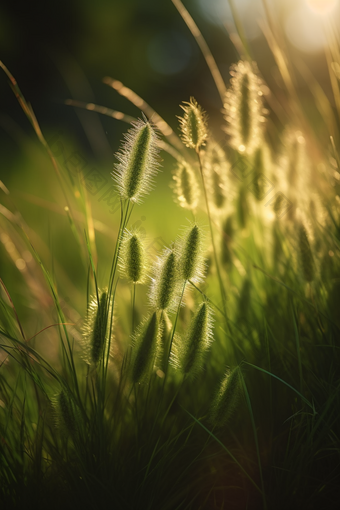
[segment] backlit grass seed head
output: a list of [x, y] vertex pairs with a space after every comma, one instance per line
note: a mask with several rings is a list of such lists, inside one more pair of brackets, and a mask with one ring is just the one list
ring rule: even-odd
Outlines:
[[124, 141], [120, 151], [115, 155], [119, 162], [114, 166], [113, 177], [115, 181], [120, 195], [122, 199], [127, 199], [133, 202], [139, 203], [142, 197], [151, 191], [153, 178], [157, 172], [159, 165], [157, 161], [159, 150], [157, 146], [158, 141], [158, 137], [153, 127], [146, 121], [139, 120], [131, 124], [133, 126], [124, 136]]
[[150, 303], [152, 307], [157, 310], [168, 310], [172, 311], [178, 298], [178, 288], [179, 280], [178, 276], [177, 257], [174, 250], [166, 248], [163, 252], [161, 256], [157, 258], [156, 262], [153, 269], [153, 274], [150, 292]]
[[263, 85], [262, 81], [256, 73], [257, 71], [256, 64], [242, 61], [240, 61], [231, 67], [230, 73], [232, 77], [230, 81], [230, 87], [225, 95], [224, 110], [224, 117], [227, 123], [225, 130], [230, 136], [230, 146], [242, 153], [252, 154], [259, 145], [261, 140], [266, 111], [263, 106], [262, 98], [263, 94], [262, 89]]
[[176, 198], [176, 200], [181, 207], [191, 210], [195, 210], [198, 204], [200, 197], [200, 189], [197, 178], [193, 170], [186, 162], [182, 162], [178, 164], [173, 175], [174, 182], [174, 186], [173, 186]]
[[227, 183], [227, 177], [229, 170], [229, 164], [225, 156], [224, 152], [219, 145], [214, 142], [210, 142], [204, 157], [204, 162], [203, 166], [207, 184], [208, 191], [211, 198], [211, 202], [214, 208], [215, 212], [220, 212], [225, 205], [226, 201], [226, 192], [228, 188]]
[[122, 276], [126, 278], [133, 283], [143, 283], [145, 282], [148, 265], [146, 250], [141, 236], [139, 232], [131, 232], [126, 229], [124, 233], [120, 252], [119, 265]]
[[185, 229], [177, 247], [179, 263], [178, 265], [180, 278], [185, 281], [191, 280], [195, 282], [200, 282], [203, 278], [205, 270], [204, 255], [204, 234], [202, 229], [199, 225], [195, 224], [186, 228]]
[[265, 181], [264, 176], [265, 172], [264, 161], [264, 156], [263, 152], [262, 147], [256, 149], [253, 160], [253, 180], [252, 185], [253, 193], [255, 197], [258, 201], [262, 200], [265, 190], [264, 191]]
[[113, 338], [111, 333], [111, 339], [110, 341], [111, 311], [111, 304], [108, 303], [108, 295], [106, 290], [98, 290], [99, 302], [99, 307], [98, 302], [97, 295], [92, 296], [88, 309], [87, 319], [85, 321], [83, 328], [83, 336], [84, 358], [88, 365], [92, 363], [96, 365], [108, 354], [109, 343], [111, 352]]
[[298, 227], [298, 238], [300, 258], [302, 268], [303, 272], [304, 278], [308, 283], [314, 280], [315, 264], [308, 237], [307, 232], [302, 222]]
[[77, 423], [79, 423], [80, 415], [80, 411], [78, 407], [70, 396], [63, 390], [57, 396], [56, 402], [59, 416], [58, 422], [59, 426], [64, 426], [71, 434], [75, 432], [77, 428]]
[[233, 216], [231, 215], [227, 217], [222, 226], [221, 247], [221, 258], [223, 263], [229, 266], [232, 262], [232, 251], [231, 247], [234, 235], [234, 223]]
[[203, 367], [206, 353], [213, 340], [212, 331], [212, 312], [210, 307], [207, 302], [203, 302], [199, 306], [190, 323], [184, 338], [175, 337], [170, 360], [173, 366], [180, 371], [183, 375], [193, 377], [198, 374]]
[[184, 111], [184, 116], [179, 118], [181, 133], [181, 137], [183, 142], [188, 148], [192, 148], [198, 151], [200, 147], [204, 145], [208, 136], [206, 114], [193, 97], [191, 97], [189, 102], [185, 102], [180, 106]]
[[149, 318], [144, 321], [139, 327], [136, 334], [133, 339], [133, 350], [132, 373], [132, 381], [136, 384], [143, 382], [147, 382], [157, 363], [157, 355], [159, 352], [159, 346], [161, 334], [162, 333], [160, 321], [157, 312], [154, 312]]
[[173, 325], [166, 312], [164, 311], [162, 312], [160, 321], [161, 325], [161, 333], [159, 346], [159, 350], [157, 356], [157, 365], [159, 370], [164, 374], [166, 373], [167, 367], [171, 333]]
[[239, 403], [242, 392], [242, 385], [240, 368], [236, 367], [232, 371], [228, 371], [224, 377], [212, 404], [210, 414], [210, 421], [212, 425], [220, 428], [225, 426], [233, 416]]

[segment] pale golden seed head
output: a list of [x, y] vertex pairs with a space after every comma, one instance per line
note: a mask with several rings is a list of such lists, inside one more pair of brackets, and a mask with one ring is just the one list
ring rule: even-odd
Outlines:
[[189, 210], [195, 210], [198, 204], [200, 197], [200, 190], [197, 178], [194, 171], [190, 165], [183, 161], [177, 165], [176, 169], [173, 175], [174, 183], [173, 189], [174, 189], [176, 200], [180, 206]]
[[204, 145], [208, 136], [206, 113], [204, 111], [194, 98], [192, 96], [189, 102], [185, 102], [180, 106], [184, 111], [183, 117], [178, 117], [180, 122], [181, 136], [183, 143], [189, 148], [195, 149], [197, 151]]
[[259, 145], [262, 137], [263, 125], [267, 111], [263, 106], [263, 85], [262, 81], [257, 74], [256, 64], [243, 61], [240, 61], [231, 67], [230, 73], [232, 77], [230, 81], [230, 86], [225, 95], [224, 110], [224, 118], [227, 124], [224, 129], [230, 137], [230, 143], [231, 147], [244, 154], [252, 154]]
[[119, 162], [114, 168], [113, 175], [121, 199], [139, 203], [142, 197], [151, 191], [154, 177], [158, 170], [159, 165], [158, 160], [158, 155], [159, 151], [158, 144], [158, 137], [155, 130], [148, 121], [143, 121], [139, 119], [132, 124], [132, 128], [124, 135], [124, 141], [120, 150], [115, 155]]

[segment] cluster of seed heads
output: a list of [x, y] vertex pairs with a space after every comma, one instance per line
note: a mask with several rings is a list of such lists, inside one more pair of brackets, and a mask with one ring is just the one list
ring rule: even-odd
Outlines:
[[242, 153], [252, 154], [259, 145], [262, 135], [262, 126], [265, 119], [265, 115], [266, 111], [263, 106], [262, 95], [262, 82], [257, 73], [256, 64], [243, 61], [240, 61], [231, 67], [230, 73], [232, 77], [230, 81], [231, 85], [225, 95], [224, 110], [224, 117], [227, 123], [225, 130], [230, 135], [230, 143], [231, 147]]
[[[155, 370], [165, 374], [170, 350], [170, 363], [186, 377], [195, 377], [203, 368], [206, 355], [213, 339], [212, 333], [213, 315], [208, 301], [204, 300], [197, 308], [182, 339], [177, 333], [168, 315], [179, 309], [187, 282], [201, 283], [205, 272], [204, 234], [201, 228], [195, 223], [186, 228], [172, 248], [165, 248], [154, 264], [149, 295], [151, 310], [149, 314], [141, 323], [134, 334], [131, 364], [131, 377], [134, 384], [147, 382]], [[264, 181], [263, 177], [267, 168], [266, 147], [262, 139], [266, 111], [263, 105], [263, 84], [258, 75], [255, 63], [240, 61], [231, 67], [230, 87], [225, 95], [224, 107], [225, 129], [230, 138], [229, 145], [237, 153], [239, 165], [251, 164], [253, 175], [253, 190], [256, 198], [262, 201]], [[230, 196], [229, 164], [223, 149], [210, 139], [206, 151], [202, 150], [208, 139], [207, 118], [204, 111], [192, 96], [189, 102], [182, 103], [183, 117], [179, 117], [181, 138], [185, 146], [195, 150], [198, 156], [205, 196], [209, 195], [213, 212], [225, 212]], [[137, 203], [149, 192], [159, 165], [158, 160], [159, 140], [154, 128], [147, 120], [138, 120], [124, 137], [124, 143], [116, 156], [118, 161], [114, 168], [113, 176], [121, 199]], [[97, 366], [108, 354], [108, 347], [111, 343], [112, 319], [112, 307], [107, 290], [102, 290], [90, 302], [84, 333], [88, 362]], [[145, 283], [148, 271], [148, 263], [143, 239], [138, 231], [130, 231], [125, 228], [119, 249], [119, 267], [122, 275], [133, 284]], [[242, 372], [237, 367], [225, 375], [210, 410], [210, 422], [220, 428], [226, 425], [236, 410], [242, 391]], [[199, 204], [200, 190], [194, 167], [182, 159], [177, 165], [173, 178], [176, 199], [181, 207], [195, 212]], [[298, 227], [298, 239], [300, 256], [305, 280], [310, 283], [314, 278], [314, 261], [306, 229], [302, 223]], [[286, 176], [292, 188], [297, 183], [302, 140], [295, 131], [289, 138], [290, 154]], [[77, 408], [71, 398], [63, 390], [58, 397], [58, 403], [63, 422], [70, 432], [75, 430]], [[223, 222], [222, 260], [227, 264], [232, 262], [231, 245], [234, 235], [234, 218], [230, 213]], [[244, 184], [240, 186], [236, 207], [239, 226], [245, 229], [249, 216], [248, 188]], [[251, 304], [251, 282], [247, 277], [243, 283], [237, 315], [239, 321], [244, 318]], [[279, 193], [272, 209], [278, 220], [281, 211], [283, 195]]]

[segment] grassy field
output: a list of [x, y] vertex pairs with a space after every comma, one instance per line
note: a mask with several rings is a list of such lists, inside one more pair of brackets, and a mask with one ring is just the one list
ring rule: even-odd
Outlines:
[[307, 80], [315, 111], [307, 113], [294, 85], [294, 66], [282, 49], [280, 34], [269, 17], [265, 31], [282, 83], [282, 90], [269, 90], [252, 58], [240, 25], [233, 37], [241, 57], [230, 69], [230, 81], [225, 83], [194, 21], [179, 0], [172, 0], [204, 54], [221, 98], [221, 117], [212, 129], [209, 118], [193, 97], [172, 109], [180, 117], [176, 132], [131, 91], [119, 90], [137, 106], [135, 120], [113, 111], [102, 112], [94, 105], [70, 104], [113, 116], [129, 125], [110, 169], [86, 161], [82, 149], [60, 132], [45, 133], [10, 71], [1, 63], [2, 80], [6, 75], [37, 140], [23, 140], [18, 162], [21, 172], [1, 183], [0, 224], [1, 257], [0, 320], [0, 506], [4, 509], [114, 508], [119, 509], [336, 509], [340, 498], [340, 275], [339, 112], [339, 34], [328, 25], [329, 44], [326, 53], [333, 96], [329, 97], [312, 77]]

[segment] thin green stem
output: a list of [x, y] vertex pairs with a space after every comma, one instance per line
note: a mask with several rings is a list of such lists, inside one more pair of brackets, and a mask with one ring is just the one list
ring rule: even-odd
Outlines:
[[171, 334], [167, 359], [168, 359], [168, 364], [166, 368], [165, 366], [165, 374], [161, 390], [161, 394], [158, 403], [157, 408], [156, 417], [158, 417], [158, 415], [160, 404], [162, 400], [166, 381], [167, 378], [169, 361], [174, 337], [177, 325], [178, 317], [179, 317], [180, 309], [183, 298], [184, 293], [187, 282], [187, 280], [185, 280], [183, 286], [181, 295], [177, 310], [177, 311], [173, 327], [171, 333]]
[[136, 284], [137, 283], [133, 282], [132, 293], [132, 334], [134, 330], [135, 309], [135, 305], [136, 291]]
[[[225, 305], [226, 298], [226, 294], [223, 283], [222, 279], [218, 260], [216, 247], [214, 237], [211, 215], [208, 198], [203, 169], [202, 162], [200, 155], [199, 149], [197, 148], [196, 152], [198, 159], [201, 176], [205, 199], [210, 230], [215, 262], [219, 283], [223, 309], [224, 310], [224, 314], [227, 319], [226, 304]], [[228, 327], [229, 327], [228, 321], [227, 321]]]
[[[172, 329], [170, 341], [169, 345], [168, 358], [168, 363], [170, 357], [172, 346], [173, 341], [177, 325], [178, 317], [179, 317], [180, 309], [182, 302], [185, 289], [187, 282], [187, 280], [185, 280], [183, 286], [181, 295], [180, 300], [178, 306], [176, 315], [173, 328]], [[165, 384], [166, 375], [165, 374], [164, 383]], [[167, 371], [166, 369], [166, 373], [167, 375]]]

